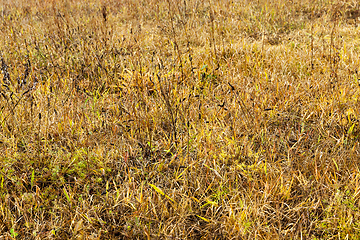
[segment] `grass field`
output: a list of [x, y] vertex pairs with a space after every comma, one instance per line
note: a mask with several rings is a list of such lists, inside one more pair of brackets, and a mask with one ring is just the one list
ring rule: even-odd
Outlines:
[[299, 0], [286, 1], [274, 0], [243, 1], [217, 0], [88, 0], [43, 1], [27, 0], [0, 0], [0, 82], [0, 239], [360, 239], [360, 102], [360, 6], [357, 1]]

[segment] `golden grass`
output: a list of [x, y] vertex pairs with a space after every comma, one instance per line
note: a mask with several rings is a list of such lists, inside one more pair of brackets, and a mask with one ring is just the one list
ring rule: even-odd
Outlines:
[[355, 1], [293, 1], [161, 0], [126, 0], [8, 1], [2, 0], [0, 6], [1, 96], [0, 105], [0, 239], [308, 239], [360, 239], [359, 210], [360, 190], [359, 149], [360, 89], [359, 85], [360, 57], [359, 4]]

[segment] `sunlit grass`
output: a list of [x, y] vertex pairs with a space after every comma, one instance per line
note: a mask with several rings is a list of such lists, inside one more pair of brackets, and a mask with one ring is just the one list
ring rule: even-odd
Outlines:
[[172, 1], [25, 1], [19, 0], [0, 4], [1, 99], [0, 104], [0, 237], [16, 239], [174, 239], [359, 239], [359, 142], [359, 32], [358, 23], [360, 15], [359, 5], [355, 2], [301, 1]]

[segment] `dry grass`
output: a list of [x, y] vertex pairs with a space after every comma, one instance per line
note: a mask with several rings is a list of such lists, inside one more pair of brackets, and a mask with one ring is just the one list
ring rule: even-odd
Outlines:
[[11, 1], [1, 0], [0, 9], [1, 92], [0, 109], [0, 239], [309, 239], [360, 239], [359, 211], [360, 193], [359, 147], [360, 125], [359, 83], [360, 59], [359, 4], [355, 1], [295, 1], [161, 0], [123, 0]]

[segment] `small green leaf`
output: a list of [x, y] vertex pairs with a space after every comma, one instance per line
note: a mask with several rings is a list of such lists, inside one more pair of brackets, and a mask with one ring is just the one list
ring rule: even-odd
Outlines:
[[65, 187], [64, 186], [63, 191], [69, 203], [71, 203], [71, 201], [70, 197], [67, 192]]
[[19, 234], [18, 233], [17, 234], [13, 228], [11, 228], [10, 232], [11, 234], [12, 239], [13, 238], [17, 238], [15, 237]]
[[208, 67], [207, 65], [203, 65], [201, 68], [201, 70], [203, 70]]
[[34, 179], [35, 181], [35, 172], [33, 169], [31, 177], [31, 189], [34, 185], [34, 181], [35, 183]]

